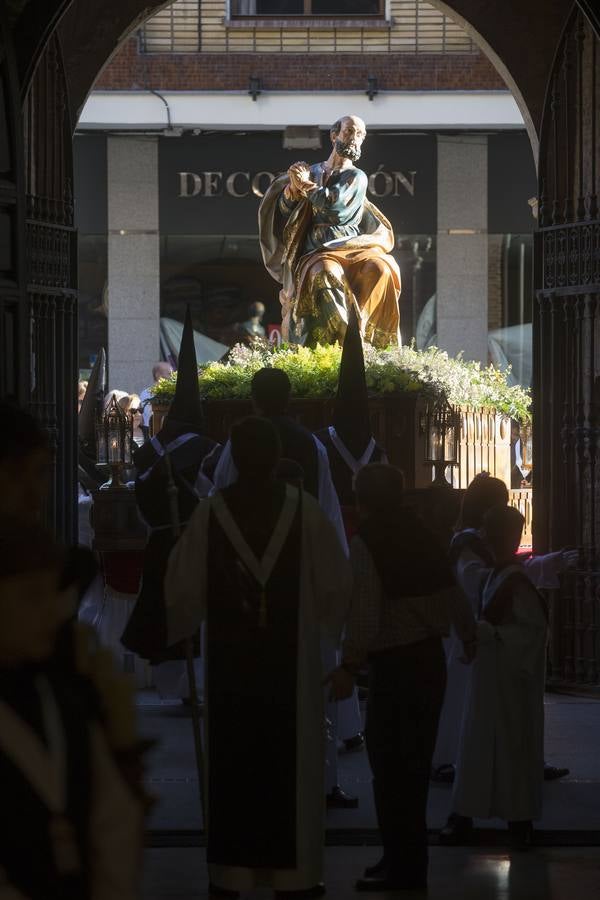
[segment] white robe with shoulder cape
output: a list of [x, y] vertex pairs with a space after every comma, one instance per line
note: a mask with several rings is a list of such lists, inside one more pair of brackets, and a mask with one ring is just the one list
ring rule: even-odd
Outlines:
[[[444, 765], [457, 763], [460, 732], [466, 696], [472, 668], [461, 662], [463, 651], [461, 642], [453, 631], [452, 635], [444, 640], [447, 663], [447, 685], [440, 720], [433, 762], [434, 768]], [[482, 572], [484, 581], [486, 573], [482, 559], [471, 548], [464, 548], [456, 562], [455, 571], [457, 582], [471, 604], [474, 614], [478, 616], [482, 585]], [[562, 553], [555, 552], [549, 554], [530, 557], [523, 564], [524, 572], [535, 587], [539, 589], [556, 589], [559, 585], [558, 576], [563, 566]], [[474, 533], [476, 529], [465, 529]]]
[[[547, 634], [547, 618], [541, 597], [525, 576], [515, 583], [512, 604], [512, 613], [506, 623], [493, 625], [483, 618], [478, 624], [477, 652], [472, 668], [465, 706], [453, 800], [453, 812], [475, 818], [497, 817], [509, 821], [535, 820], [541, 816], [543, 771], [544, 694]], [[482, 596], [483, 611], [507, 579], [517, 571], [524, 576], [524, 568], [514, 565], [497, 572], [488, 570]]]
[[[302, 506], [298, 624], [296, 734], [296, 867], [292, 869], [264, 869], [233, 866], [209, 865], [210, 882], [224, 889], [246, 891], [262, 885], [280, 891], [305, 890], [318, 883], [322, 876], [324, 812], [324, 771], [325, 725], [322, 682], [324, 675], [321, 662], [321, 643], [323, 639], [339, 642], [349, 603], [351, 574], [348, 561], [331, 524], [310, 495], [302, 493]], [[165, 581], [165, 592], [169, 641], [174, 643], [196, 633], [206, 618], [208, 602], [207, 593], [209, 517], [212, 509], [217, 517], [221, 494], [217, 493], [199, 503], [182, 537], [172, 552]], [[237, 551], [239, 546], [245, 561], [252, 552], [237, 529], [232, 528], [219, 516], [219, 524]], [[298, 495], [298, 489], [289, 485], [285, 487], [287, 500]], [[205, 729], [211, 728], [211, 712], [206, 708]], [[206, 759], [206, 772], [210, 767], [210, 759]], [[209, 743], [205, 731], [205, 747]]]

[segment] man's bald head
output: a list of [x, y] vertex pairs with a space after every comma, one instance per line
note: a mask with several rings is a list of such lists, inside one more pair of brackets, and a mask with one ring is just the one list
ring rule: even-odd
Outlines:
[[331, 131], [333, 134], [338, 135], [346, 123], [352, 125], [366, 135], [366, 124], [359, 116], [351, 115], [346, 115], [338, 119], [332, 126]]
[[163, 378], [168, 378], [172, 374], [173, 370], [171, 364], [163, 361], [164, 362], [159, 362], [153, 366], [152, 370], [152, 374], [155, 382]]
[[366, 136], [366, 126], [364, 122], [360, 117], [352, 115], [346, 115], [336, 121], [331, 129], [331, 139], [335, 149], [338, 154], [347, 158], [354, 162], [360, 158], [361, 150], [361, 146]]

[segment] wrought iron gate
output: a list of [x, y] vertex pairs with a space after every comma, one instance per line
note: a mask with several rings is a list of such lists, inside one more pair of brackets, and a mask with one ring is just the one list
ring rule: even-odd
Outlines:
[[548, 92], [541, 140], [539, 222], [536, 252], [537, 304], [534, 315], [534, 419], [536, 454], [534, 470], [534, 542], [539, 553], [573, 544], [581, 549], [580, 564], [574, 577], [566, 579], [564, 589], [553, 605], [551, 660], [552, 681], [594, 685], [600, 684], [599, 540], [600, 536], [600, 225], [598, 183], [600, 169], [597, 106], [600, 95], [600, 36], [579, 5], [575, 4], [557, 53]]
[[51, 34], [39, 61], [23, 104], [23, 127], [25, 150], [26, 236], [26, 264], [30, 335], [30, 408], [50, 433], [53, 450], [52, 483], [47, 512], [47, 523], [68, 541], [76, 540], [77, 402], [77, 305], [76, 282], [76, 233], [74, 228], [72, 180], [72, 135], [67, 108], [66, 86], [59, 43], [56, 34]]

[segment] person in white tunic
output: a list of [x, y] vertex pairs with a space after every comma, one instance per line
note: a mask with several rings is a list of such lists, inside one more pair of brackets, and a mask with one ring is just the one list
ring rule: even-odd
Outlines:
[[524, 519], [513, 507], [499, 506], [489, 511], [484, 518], [484, 538], [494, 557], [494, 568], [478, 567], [483, 582], [478, 629], [477, 652], [473, 666], [462, 727], [457, 772], [453, 796], [453, 809], [458, 816], [474, 818], [498, 817], [507, 820], [516, 846], [527, 846], [531, 841], [532, 821], [540, 817], [542, 804], [544, 711], [543, 706], [548, 615], [545, 602], [516, 560]]
[[[508, 490], [504, 482], [484, 472], [476, 476], [469, 485], [463, 497], [459, 522], [450, 547], [450, 556], [458, 583], [471, 603], [474, 613], [478, 615], [483, 567], [494, 565], [490, 552], [482, 538], [480, 531], [485, 513], [496, 505], [504, 506], [508, 504]], [[452, 783], [454, 779], [464, 702], [471, 670], [460, 663], [461, 645], [454, 634], [445, 642], [448, 667], [448, 680], [434, 757], [433, 781]], [[564, 550], [544, 555], [529, 557], [523, 560], [524, 571], [537, 589], [554, 589], [559, 587], [559, 574], [576, 561], [578, 553]], [[569, 774], [567, 768], [544, 764], [544, 780], [554, 780]], [[454, 837], [459, 838], [460, 824], [453, 821], [446, 826], [442, 835], [443, 839], [452, 841]], [[469, 829], [471, 823], [462, 823]]]
[[[297, 896], [319, 896], [321, 890], [324, 811], [323, 788], [325, 725], [322, 684], [321, 639], [339, 642], [349, 602], [350, 576], [348, 560], [332, 526], [311, 495], [274, 477], [281, 445], [271, 422], [253, 416], [231, 429], [231, 454], [239, 475], [236, 483], [199, 502], [183, 536], [171, 554], [165, 582], [168, 634], [171, 643], [192, 636], [205, 622], [207, 797], [207, 855], [212, 893], [228, 896], [259, 886], [272, 887], [281, 897], [292, 891], [306, 892]], [[246, 735], [242, 747], [238, 734]]]

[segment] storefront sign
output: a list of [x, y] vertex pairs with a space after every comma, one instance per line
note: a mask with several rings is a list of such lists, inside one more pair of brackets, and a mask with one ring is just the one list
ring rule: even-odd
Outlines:
[[[221, 197], [225, 194], [237, 198], [244, 198], [252, 194], [259, 198], [263, 197], [267, 189], [276, 177], [275, 173], [267, 171], [254, 173], [247, 171], [237, 171], [225, 176], [222, 171], [206, 171], [201, 173], [189, 172], [179, 172], [179, 198], [194, 197], [200, 195], [206, 197]], [[375, 172], [370, 174], [368, 182], [368, 193], [374, 197], [400, 196], [403, 191], [414, 197], [415, 193], [415, 170], [407, 173], [386, 171], [381, 163]]]
[[[160, 218], [162, 233], [181, 234], [256, 234], [259, 202], [274, 179], [301, 157], [310, 164], [327, 158], [328, 136], [323, 134], [323, 149], [317, 154], [282, 150], [281, 133], [254, 133], [240, 135], [222, 133], [159, 140]], [[380, 135], [375, 133], [368, 135], [359, 165], [368, 175], [368, 196], [390, 220], [397, 233], [430, 233], [436, 230], [436, 135]]]
[[[324, 132], [321, 151], [284, 151], [280, 133], [256, 132], [241, 135], [222, 133], [159, 139], [160, 230], [164, 234], [237, 235], [256, 235], [258, 204], [274, 177], [301, 157], [310, 163], [326, 159], [329, 136]], [[369, 176], [369, 197], [391, 221], [397, 235], [432, 234], [437, 231], [437, 139], [435, 134], [415, 135], [369, 133], [359, 165]], [[488, 135], [488, 230], [490, 234], [531, 233], [535, 226], [528, 200], [537, 195], [536, 175], [528, 137], [524, 130]], [[81, 234], [107, 234], [107, 189], [106, 134], [76, 136], [74, 144], [75, 196], [76, 222]]]

